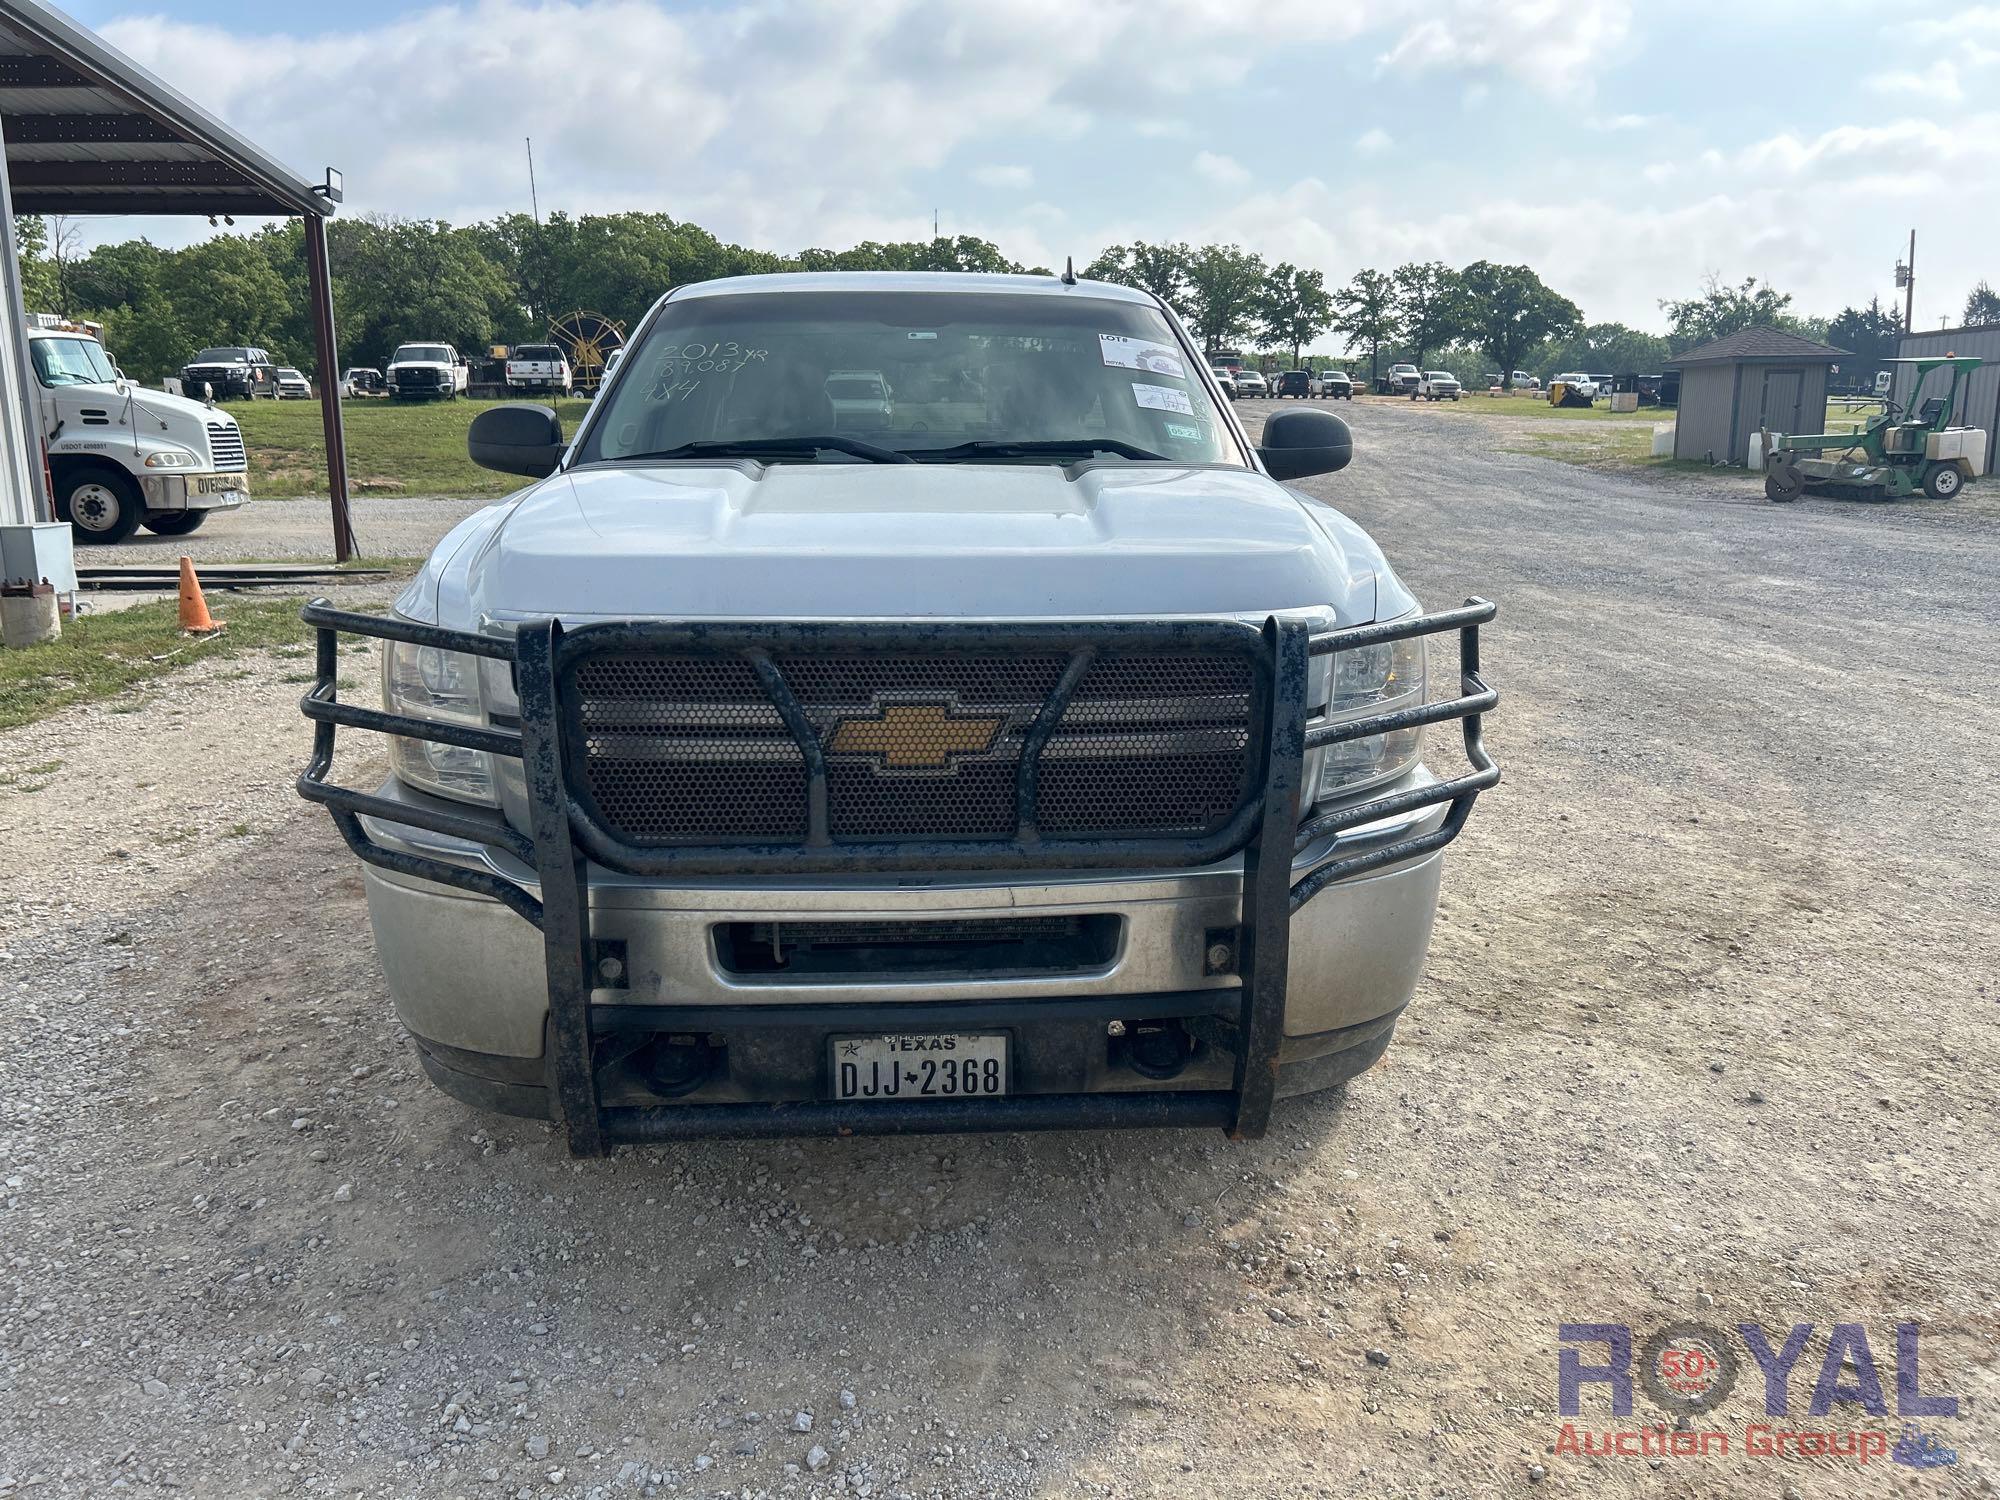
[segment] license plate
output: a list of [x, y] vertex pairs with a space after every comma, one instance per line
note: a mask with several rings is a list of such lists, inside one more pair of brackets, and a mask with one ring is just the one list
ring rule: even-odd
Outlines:
[[833, 1095], [837, 1101], [1000, 1097], [1008, 1090], [1008, 1037], [1003, 1033], [950, 1034], [922, 1033], [915, 1034], [833, 1037], [830, 1042]]
[[207, 495], [229, 493], [241, 493], [247, 491], [247, 484], [243, 476], [235, 475], [197, 477], [194, 482], [197, 494]]

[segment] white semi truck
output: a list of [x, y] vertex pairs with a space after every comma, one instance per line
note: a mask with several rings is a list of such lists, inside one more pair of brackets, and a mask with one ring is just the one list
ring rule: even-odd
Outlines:
[[123, 377], [98, 339], [85, 329], [61, 325], [26, 329], [56, 512], [82, 542], [104, 544], [122, 541], [141, 525], [163, 535], [183, 535], [198, 529], [213, 511], [240, 507], [248, 496], [246, 449], [234, 417], [201, 402], [139, 386]]

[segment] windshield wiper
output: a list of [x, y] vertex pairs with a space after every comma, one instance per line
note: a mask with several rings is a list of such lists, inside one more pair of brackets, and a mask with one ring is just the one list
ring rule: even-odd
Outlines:
[[1115, 454], [1130, 460], [1149, 461], [1167, 461], [1167, 456], [1118, 439], [1108, 438], [1075, 438], [1037, 441], [976, 440], [945, 448], [910, 450], [908, 456], [922, 462], [947, 462], [983, 458], [1085, 457], [1099, 453]]
[[823, 450], [835, 451], [876, 463], [911, 463], [913, 459], [899, 451], [840, 435], [809, 436], [735, 440], [696, 440], [668, 449], [615, 456], [619, 461], [749, 457], [762, 458], [793, 454], [811, 455]]

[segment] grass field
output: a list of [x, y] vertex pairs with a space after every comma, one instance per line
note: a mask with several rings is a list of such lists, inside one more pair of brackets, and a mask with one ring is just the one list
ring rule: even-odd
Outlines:
[[[466, 432], [475, 415], [495, 402], [464, 400], [407, 405], [377, 399], [344, 403], [351, 490], [354, 495], [499, 496], [520, 487], [521, 479], [478, 468], [466, 457]], [[1426, 410], [1497, 419], [1505, 431], [1501, 448], [1589, 466], [1647, 466], [1671, 462], [1651, 457], [1652, 425], [1673, 419], [1672, 412], [1651, 408], [1617, 415], [1601, 404], [1588, 409], [1552, 407], [1538, 395], [1497, 396], [1474, 392], [1457, 401], [1424, 406]], [[242, 426], [249, 452], [251, 492], [259, 498], [324, 497], [327, 493], [320, 411], [317, 402], [235, 402], [229, 409]], [[1869, 413], [1829, 405], [1824, 431], [1842, 431], [1861, 424]], [[566, 432], [573, 432], [589, 404], [581, 399], [557, 402]]]
[[[496, 402], [463, 399], [414, 405], [374, 399], [343, 402], [351, 493], [358, 495], [441, 495], [471, 497], [508, 494], [524, 481], [477, 467], [466, 455], [466, 432], [475, 415]], [[228, 409], [241, 425], [248, 451], [251, 493], [258, 498], [324, 497], [328, 494], [321, 415], [318, 401], [233, 402]], [[583, 399], [556, 402], [566, 432], [573, 432], [588, 405]]]
[[311, 633], [299, 617], [299, 598], [229, 599], [215, 606], [216, 618], [227, 622], [223, 632], [206, 638], [184, 637], [178, 628], [178, 603], [174, 599], [65, 621], [60, 640], [28, 649], [0, 652], [0, 730], [26, 724], [72, 704], [103, 699], [196, 662], [262, 648], [295, 646], [302, 656]]
[[[1644, 408], [1632, 413], [1613, 413], [1603, 403], [1587, 409], [1553, 407], [1544, 398], [1525, 395], [1500, 396], [1470, 392], [1458, 402], [1433, 404], [1425, 409], [1494, 419], [1506, 432], [1499, 446], [1505, 451], [1528, 454], [1589, 467], [1671, 467], [1675, 460], [1652, 455], [1652, 432], [1656, 424], [1675, 420], [1671, 409]], [[1874, 409], [1857, 412], [1829, 403], [1822, 431], [1837, 432], [1860, 428]]]

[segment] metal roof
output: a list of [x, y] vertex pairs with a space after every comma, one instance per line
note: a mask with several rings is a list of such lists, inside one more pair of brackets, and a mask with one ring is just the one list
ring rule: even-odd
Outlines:
[[1829, 362], [1850, 356], [1851, 352], [1761, 325], [1753, 325], [1665, 361], [1668, 368], [1699, 364], [1777, 360], [1788, 361]]
[[333, 205], [294, 173], [190, 100], [41, 0], [0, 0], [0, 116], [14, 212], [28, 214], [238, 215], [252, 218], [333, 213]]

